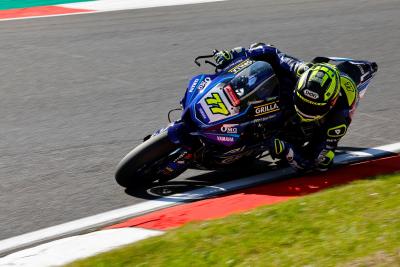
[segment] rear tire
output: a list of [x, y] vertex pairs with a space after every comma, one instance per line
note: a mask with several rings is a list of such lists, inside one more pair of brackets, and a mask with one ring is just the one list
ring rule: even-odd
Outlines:
[[160, 170], [155, 166], [153, 166], [156, 162], [165, 158], [171, 153], [176, 150], [179, 146], [171, 142], [166, 131], [156, 136], [150, 138], [135, 148], [121, 160], [117, 167], [115, 178], [118, 184], [127, 188], [138, 187], [147, 185], [154, 181], [164, 177], [156, 177], [156, 173]]

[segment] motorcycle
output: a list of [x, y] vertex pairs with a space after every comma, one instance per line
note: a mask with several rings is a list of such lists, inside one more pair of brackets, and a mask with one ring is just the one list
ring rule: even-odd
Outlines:
[[[278, 129], [281, 123], [282, 111], [279, 101], [279, 84], [276, 76], [272, 68], [268, 63], [244, 58], [239, 58], [222, 69], [208, 60], [204, 61], [216, 68], [214, 74], [201, 74], [192, 78], [181, 102], [182, 112], [180, 119], [171, 123], [166, 127], [145, 138], [144, 142], [135, 148], [123, 158], [118, 165], [115, 176], [117, 183], [124, 187], [130, 187], [148, 184], [157, 180], [161, 182], [173, 179], [189, 168], [208, 170], [227, 168], [233, 165], [247, 164], [253, 160], [265, 156], [268, 152], [268, 141]], [[214, 55], [196, 57], [195, 62], [200, 67], [199, 60], [210, 58]]]
[[[215, 67], [215, 74], [200, 74], [191, 79], [181, 103], [182, 113], [180, 119], [172, 122], [167, 126], [144, 138], [144, 142], [127, 154], [118, 164], [115, 178], [118, 184], [127, 188], [138, 187], [151, 184], [156, 181], [163, 183], [176, 177], [189, 168], [204, 170], [226, 169], [233, 167], [247, 166], [254, 161], [268, 155], [269, 144], [272, 138], [281, 130], [285, 120], [285, 108], [280, 102], [280, 94], [278, 78], [269, 63], [262, 61], [257, 61], [247, 58], [238, 58], [222, 69], [208, 59], [214, 55], [198, 56], [194, 62], [200, 67], [199, 59], [204, 59], [206, 63]], [[331, 59], [318, 57], [315, 62]]]

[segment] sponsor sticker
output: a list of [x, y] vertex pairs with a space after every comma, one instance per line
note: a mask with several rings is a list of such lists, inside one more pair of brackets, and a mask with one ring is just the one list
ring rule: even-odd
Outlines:
[[273, 120], [277, 120], [276, 119], [278, 115], [277, 113], [272, 113], [274, 114], [271, 114], [267, 116], [258, 118], [253, 120], [252, 123], [256, 124], [258, 123], [262, 123]]
[[279, 100], [277, 101], [275, 101], [264, 104], [259, 106], [255, 106], [254, 108], [255, 114], [256, 117], [275, 112], [279, 111], [280, 109], [278, 104]]
[[206, 77], [200, 84], [198, 87], [198, 90], [201, 91], [207, 87], [211, 82], [211, 78], [210, 77]]
[[223, 124], [220, 130], [221, 130], [222, 133], [235, 134], [239, 133], [238, 132], [238, 130], [237, 125], [239, 124]]
[[197, 85], [199, 81], [199, 79], [195, 79], [193, 83], [192, 84], [192, 85], [189, 90], [190, 93], [193, 92]]
[[243, 59], [241, 58], [239, 59], [234, 61], [229, 64], [226, 68], [227, 69], [229, 69], [238, 64], [241, 62], [243, 62]]
[[305, 90], [304, 91], [304, 95], [310, 98], [315, 100], [319, 98], [319, 94], [315, 92], [308, 89], [307, 89]]
[[234, 138], [229, 136], [217, 136], [217, 141], [226, 142], [234, 142]]
[[251, 65], [253, 62], [252, 60], [246, 59], [246, 60], [238, 64], [232, 68], [228, 70], [228, 72], [236, 74], [240, 72], [242, 70]]

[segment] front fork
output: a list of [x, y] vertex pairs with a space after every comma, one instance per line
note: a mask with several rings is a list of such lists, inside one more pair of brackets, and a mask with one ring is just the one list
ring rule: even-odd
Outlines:
[[185, 142], [184, 134], [185, 132], [185, 124], [181, 121], [176, 121], [171, 123], [165, 128], [163, 128], [155, 132], [152, 136], [155, 136], [163, 132], [167, 131], [170, 141], [180, 146], [179, 148], [169, 155], [168, 160], [161, 167], [159, 172], [161, 177], [160, 182], [164, 182], [168, 180], [176, 177], [188, 169], [188, 167], [193, 159], [192, 147], [191, 147], [186, 144], [190, 142]]
[[164, 167], [161, 167], [159, 173], [163, 175], [160, 176], [163, 177], [160, 182], [163, 182], [174, 178], [178, 176], [182, 173], [187, 170], [190, 163], [193, 157], [193, 155], [187, 151], [182, 148], [179, 148], [170, 155], [170, 159], [166, 162]]

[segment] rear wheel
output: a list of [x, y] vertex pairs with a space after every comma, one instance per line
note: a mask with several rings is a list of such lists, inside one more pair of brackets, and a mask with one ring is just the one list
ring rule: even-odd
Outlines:
[[[117, 167], [115, 178], [118, 184], [127, 188], [138, 187], [147, 185], [156, 180], [161, 179], [165, 179], [162, 174], [159, 173], [161, 165], [164, 165], [170, 154], [180, 147], [179, 146], [171, 142], [166, 131], [154, 137], [150, 138], [135, 148], [123, 158]], [[169, 177], [170, 180], [175, 177]]]

